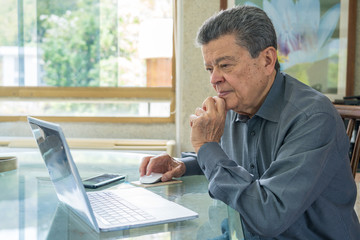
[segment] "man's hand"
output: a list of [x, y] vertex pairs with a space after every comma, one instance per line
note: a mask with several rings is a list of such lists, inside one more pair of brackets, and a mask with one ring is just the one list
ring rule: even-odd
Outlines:
[[170, 180], [174, 177], [180, 177], [185, 173], [186, 169], [185, 164], [182, 162], [175, 159], [171, 157], [167, 154], [160, 154], [162, 155], [154, 156], [148, 156], [143, 158], [141, 163], [139, 169], [140, 176], [149, 175], [153, 172], [158, 173], [163, 173], [163, 175], [161, 179], [162, 183]]
[[191, 142], [193, 146], [196, 154], [202, 145], [208, 142], [219, 142], [224, 130], [226, 114], [225, 101], [218, 97], [208, 97], [203, 103], [202, 108], [197, 108], [194, 115], [193, 113], [190, 117], [191, 135]]

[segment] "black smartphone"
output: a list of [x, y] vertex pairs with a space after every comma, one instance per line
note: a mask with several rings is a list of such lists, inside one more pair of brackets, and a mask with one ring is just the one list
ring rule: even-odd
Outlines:
[[84, 187], [89, 188], [93, 188], [91, 189], [97, 188], [116, 181], [120, 180], [125, 179], [125, 176], [117, 174], [114, 174], [107, 173], [103, 174], [93, 177], [83, 180], [83, 183]]

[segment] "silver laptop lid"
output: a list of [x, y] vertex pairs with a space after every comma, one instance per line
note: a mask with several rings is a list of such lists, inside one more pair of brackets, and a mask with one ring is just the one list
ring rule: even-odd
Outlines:
[[49, 172], [50, 178], [55, 188], [59, 200], [68, 206], [98, 232], [99, 232], [99, 228], [90, 205], [89, 201], [76, 166], [73, 160], [68, 146], [63, 133], [59, 125], [30, 117], [27, 118], [30, 125], [43, 159]]

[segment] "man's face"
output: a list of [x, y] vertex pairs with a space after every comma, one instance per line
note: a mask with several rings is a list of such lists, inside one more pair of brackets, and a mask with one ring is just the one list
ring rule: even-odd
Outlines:
[[269, 63], [262, 51], [258, 57], [252, 58], [249, 52], [244, 48], [236, 44], [234, 35], [225, 35], [215, 40], [211, 41], [207, 44], [202, 46], [202, 51], [206, 69], [210, 74], [210, 81], [217, 93], [219, 97], [225, 100], [227, 110], [233, 110], [238, 113], [251, 116], [255, 114], [260, 107], [273, 83], [275, 73], [269, 74], [269, 70], [265, 66]]

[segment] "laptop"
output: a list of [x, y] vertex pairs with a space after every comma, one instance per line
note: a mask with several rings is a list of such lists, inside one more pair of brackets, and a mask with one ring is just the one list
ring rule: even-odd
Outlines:
[[198, 217], [197, 213], [141, 187], [135, 187], [129, 184], [128, 187], [118, 188], [115, 190], [106, 190], [86, 192], [74, 161], [64, 135], [59, 125], [34, 118], [28, 116], [28, 121], [48, 171], [59, 201], [65, 205], [83, 220], [93, 229], [97, 232], [115, 231], [153, 225], [194, 219]]

